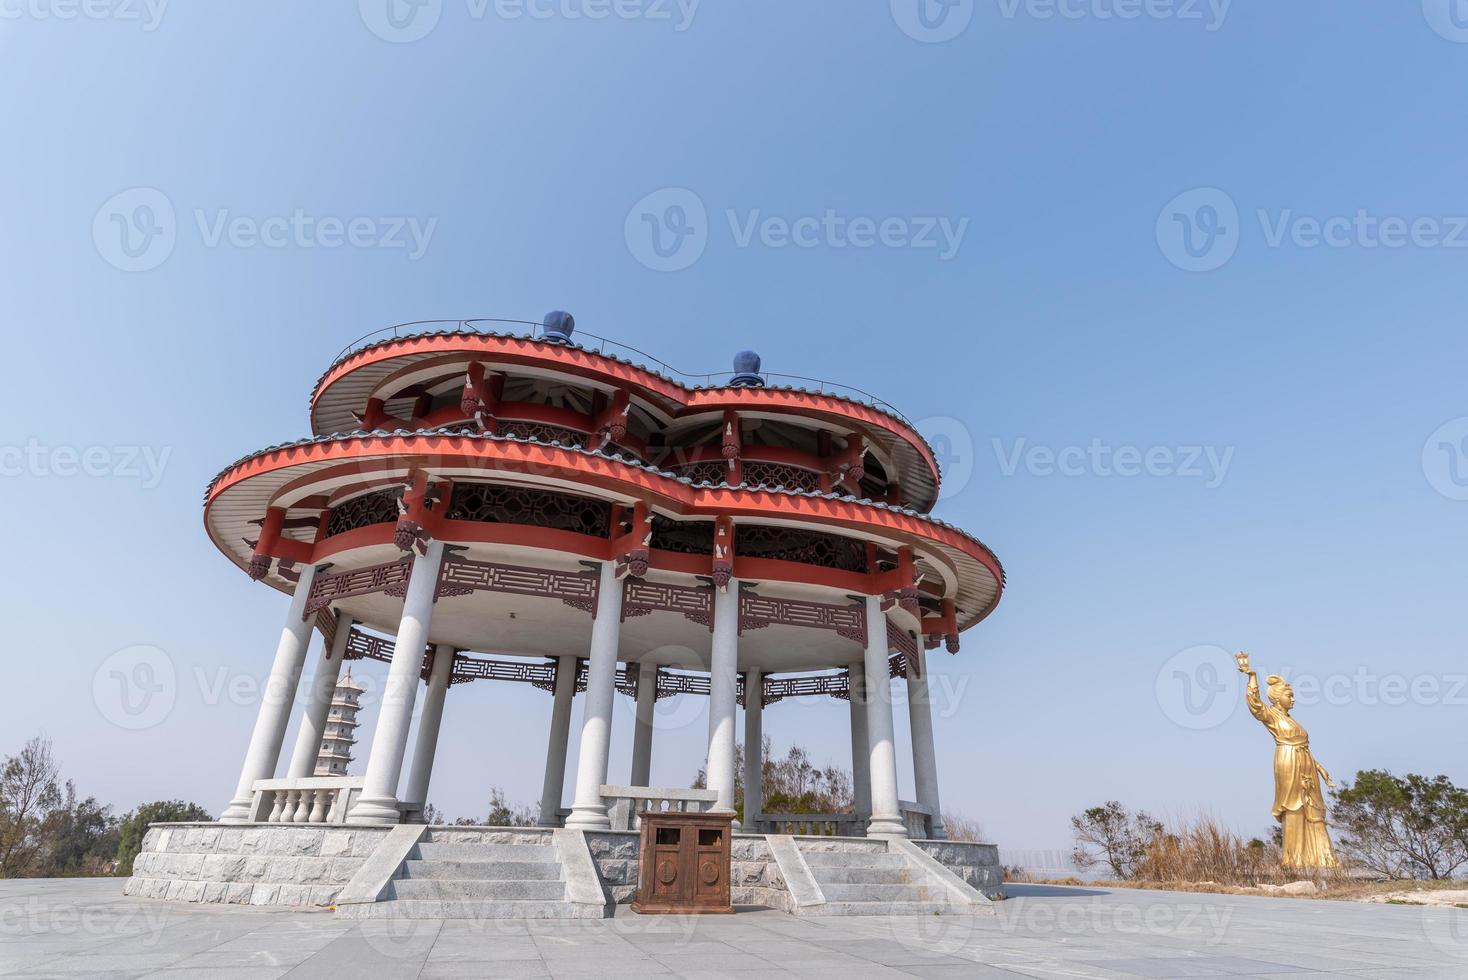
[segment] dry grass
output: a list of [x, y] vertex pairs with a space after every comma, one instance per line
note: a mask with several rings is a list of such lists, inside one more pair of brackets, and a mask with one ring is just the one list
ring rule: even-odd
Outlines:
[[[1412, 882], [1367, 880], [1338, 876], [1327, 879], [1317, 892], [1303, 895], [1279, 894], [1270, 897], [1352, 901], [1386, 901], [1391, 904], [1438, 904], [1429, 900], [1430, 893], [1462, 891], [1463, 881], [1424, 881]], [[1051, 885], [1187, 892], [1193, 893], [1260, 896], [1268, 893], [1257, 887], [1226, 885], [1210, 881], [1199, 882], [1179, 881], [1128, 881], [1104, 880], [1082, 881], [1076, 878], [1037, 878], [1026, 874], [1014, 879], [1006, 877], [1006, 881]], [[1414, 899], [1414, 893], [1422, 893], [1422, 899]]]

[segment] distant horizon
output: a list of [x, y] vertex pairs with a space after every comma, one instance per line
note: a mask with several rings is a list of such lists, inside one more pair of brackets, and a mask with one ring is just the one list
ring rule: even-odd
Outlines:
[[[27, 95], [0, 108], [11, 148], [0, 160], [0, 278], [8, 303], [11, 412], [0, 435], [0, 486], [7, 496], [10, 709], [0, 721], [0, 756], [46, 729], [67, 779], [120, 811], [161, 798], [194, 801], [217, 815], [232, 795], [288, 601], [220, 556], [200, 524], [203, 489], [232, 459], [309, 435], [308, 393], [337, 352], [369, 330], [448, 313], [539, 319], [550, 310], [671, 364], [726, 371], [736, 351], [758, 351], [767, 372], [833, 380], [875, 394], [912, 419], [941, 456], [946, 486], [933, 515], [975, 535], [1002, 560], [1009, 580], [996, 612], [965, 634], [959, 654], [930, 651], [941, 798], [1007, 852], [1070, 850], [1069, 817], [1111, 799], [1158, 814], [1207, 811], [1248, 837], [1271, 828], [1273, 742], [1244, 708], [1234, 652], [1297, 684], [1296, 717], [1337, 782], [1374, 768], [1468, 780], [1459, 746], [1468, 696], [1461, 608], [1468, 577], [1468, 426], [1463, 118], [1455, 93], [1468, 63], [1468, 34], [1441, 0], [1343, 12], [1332, 4], [1143, 6], [1137, 17], [1104, 16], [1110, 5], [893, 1], [839, 14], [801, 5], [630, 4], [601, 19], [574, 3], [536, 6], [432, 2], [396, 12], [365, 0], [339, 7], [208, 10], [173, 4], [90, 6], [70, 19], [41, 1], [0, 19], [1, 74]], [[482, 682], [450, 690], [430, 799], [455, 817], [484, 810], [493, 785], [517, 803], [539, 798], [551, 697], [527, 685]], [[850, 768], [848, 705], [828, 697], [771, 704], [763, 723], [777, 750], [799, 743], [819, 762]], [[681, 696], [660, 704], [653, 782], [686, 786], [704, 763], [708, 706]], [[629, 774], [633, 702], [616, 698], [609, 778]], [[900, 797], [914, 799], [906, 708], [895, 706]], [[366, 709], [355, 770], [362, 768], [376, 710]], [[1342, 65], [1393, 65], [1392, 82]]]

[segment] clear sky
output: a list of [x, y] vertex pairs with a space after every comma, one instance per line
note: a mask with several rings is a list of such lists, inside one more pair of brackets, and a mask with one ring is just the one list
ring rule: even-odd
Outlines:
[[[45, 729], [78, 788], [124, 808], [162, 796], [196, 799], [218, 812], [233, 789], [287, 601], [217, 555], [201, 528], [201, 492], [214, 473], [244, 453], [306, 434], [309, 388], [344, 343], [405, 320], [575, 312], [581, 328], [635, 345], [689, 371], [725, 371], [735, 349], [759, 350], [768, 370], [845, 380], [897, 404], [937, 441], [953, 480], [938, 514], [980, 536], [1005, 561], [1010, 585], [998, 611], [931, 666], [951, 697], [936, 723], [943, 798], [1008, 848], [1065, 848], [1070, 813], [1111, 798], [1170, 814], [1207, 808], [1250, 834], [1269, 826], [1271, 740], [1243, 709], [1227, 652], [1246, 647], [1262, 670], [1305, 678], [1297, 714], [1335, 775], [1378, 766], [1466, 781], [1463, 595], [1468, 578], [1468, 389], [1466, 385], [1468, 16], [1446, 2], [1027, 0], [831, 3], [556, 0], [211, 4], [130, 0], [0, 0], [0, 266], [7, 359], [3, 449], [5, 643], [0, 752]], [[432, 798], [450, 814], [483, 813], [491, 784], [527, 804], [538, 797], [550, 698], [527, 687], [481, 683], [451, 692]], [[804, 743], [818, 760], [848, 765], [844, 703], [794, 700], [770, 708], [764, 726], [778, 748]], [[686, 785], [700, 766], [705, 706], [664, 703], [653, 781]], [[115, 672], [136, 645], [163, 652], [146, 727], [121, 710]], [[624, 776], [631, 750], [630, 702], [619, 697], [611, 775]], [[904, 712], [898, 708], [902, 796], [912, 794]]]

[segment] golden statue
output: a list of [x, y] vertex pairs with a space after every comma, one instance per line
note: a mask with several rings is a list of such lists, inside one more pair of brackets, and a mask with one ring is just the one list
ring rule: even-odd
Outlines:
[[1237, 654], [1238, 669], [1249, 677], [1245, 698], [1251, 712], [1274, 736], [1277, 745], [1274, 759], [1275, 791], [1273, 815], [1282, 825], [1283, 843], [1281, 866], [1287, 868], [1335, 868], [1338, 864], [1325, 823], [1326, 812], [1320, 779], [1333, 788], [1335, 784], [1310, 751], [1307, 731], [1288, 714], [1294, 705], [1294, 690], [1279, 675], [1269, 675], [1266, 680], [1270, 705], [1262, 703], [1258, 675], [1251, 669], [1247, 652]]

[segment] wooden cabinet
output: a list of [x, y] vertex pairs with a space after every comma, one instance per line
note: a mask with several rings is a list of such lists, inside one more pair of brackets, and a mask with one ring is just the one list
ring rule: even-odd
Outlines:
[[733, 813], [641, 813], [641, 830], [638, 891], [631, 906], [638, 913], [731, 913], [731, 837]]

